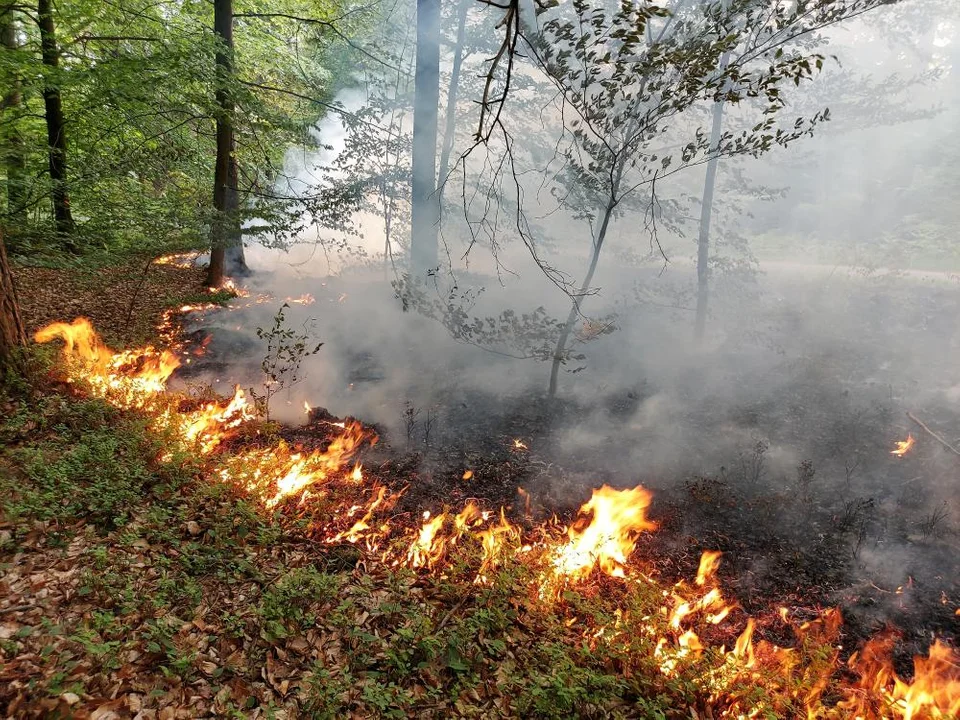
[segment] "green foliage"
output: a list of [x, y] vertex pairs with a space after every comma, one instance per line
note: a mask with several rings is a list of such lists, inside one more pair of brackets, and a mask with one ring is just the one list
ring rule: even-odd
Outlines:
[[297, 632], [313, 624], [315, 617], [310, 609], [329, 600], [337, 592], [340, 582], [336, 576], [322, 572], [311, 566], [290, 570], [265, 591], [261, 602], [260, 613], [264, 621], [264, 630], [270, 638], [284, 638], [293, 632]]
[[0, 481], [4, 485], [5, 511], [16, 517], [27, 515], [43, 519], [69, 520], [86, 519], [103, 530], [125, 524], [141, 504], [144, 497], [158, 485], [173, 479], [155, 460], [162, 450], [162, 441], [147, 431], [145, 419], [121, 416], [118, 411], [100, 401], [90, 400], [44, 408], [51, 414], [34, 416], [22, 411], [14, 414], [5, 430], [33, 424], [52, 433], [43, 442], [27, 444], [10, 452], [11, 459], [23, 469], [23, 478], [7, 477]]
[[[68, 190], [77, 227], [74, 243], [84, 252], [166, 252], [203, 248], [208, 242], [215, 154], [214, 121], [217, 112], [215, 56], [219, 44], [212, 27], [212, 4], [200, 0], [108, 3], [83, 0], [53, 5], [61, 65], [54, 70], [40, 61], [38, 28], [31, 15], [17, 6], [3, 17], [14, 24], [15, 47], [0, 46], [0, 79], [4, 87], [19, 87], [19, 102], [5, 109], [0, 130], [0, 142], [23, 161], [23, 169], [15, 179], [6, 161], [0, 169], [10, 200], [0, 212], [11, 254], [26, 256], [58, 254], [63, 241], [50, 230], [49, 182], [46, 176], [47, 151], [42, 88], [51, 84], [60, 90], [66, 119]], [[235, 125], [243, 207], [257, 217], [282, 225], [284, 202], [271, 204], [273, 182], [281, 173], [287, 146], [316, 143], [309, 131], [344, 78], [343, 37], [364, 27], [371, 13], [340, 1], [286, 0], [280, 3], [240, 0], [234, 4], [236, 76], [228, 79], [228, 90], [237, 108]], [[14, 207], [14, 181], [22, 186], [22, 201]]]
[[285, 311], [289, 309], [289, 303], [284, 302], [275, 314], [273, 326], [269, 328], [258, 327], [256, 331], [258, 338], [267, 342], [266, 351], [261, 363], [261, 368], [266, 378], [264, 385], [264, 396], [259, 396], [251, 392], [261, 406], [265, 416], [269, 419], [269, 410], [270, 398], [276, 393], [297, 383], [301, 378], [299, 374], [301, 364], [305, 358], [318, 353], [323, 343], [308, 346], [309, 335], [305, 332], [299, 332], [287, 326]]

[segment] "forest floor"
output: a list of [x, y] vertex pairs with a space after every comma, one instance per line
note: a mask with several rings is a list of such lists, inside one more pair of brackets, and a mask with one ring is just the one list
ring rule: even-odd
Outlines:
[[162, 314], [169, 308], [209, 300], [209, 295], [202, 285], [206, 270], [196, 266], [157, 263], [155, 258], [132, 257], [118, 264], [53, 267], [17, 266], [15, 278], [22, 318], [28, 335], [51, 322], [68, 321], [77, 316], [87, 317], [110, 344], [133, 345], [155, 339]]
[[[248, 717], [711, 718], [757, 712], [768, 718], [808, 717], [808, 704], [824, 719], [850, 716], [835, 706], [855, 677], [841, 665], [837, 634], [821, 603], [825, 594], [800, 587], [804, 573], [794, 570], [789, 623], [779, 612], [773, 593], [750, 603], [758, 636], [797, 652], [783, 665], [772, 645], [757, 644], [758, 662], [748, 669], [731, 650], [747, 618], [743, 607], [733, 607], [725, 619], [696, 625], [707, 647], [690, 653], [668, 621], [664, 597], [696, 596], [691, 582], [701, 547], [679, 530], [662, 544], [644, 535], [626, 582], [594, 572], [579, 583], [544, 592], [542, 563], [504, 563], [478, 582], [481, 536], [464, 536], [433, 571], [406, 566], [404, 550], [371, 553], [356, 544], [319, 537], [314, 528], [329, 521], [329, 497], [265, 508], [261, 495], [217, 479], [232, 448], [204, 457], [155, 427], [148, 412], [117, 408], [65, 381], [51, 347], [31, 352], [31, 375], [0, 393], [0, 715], [5, 717], [142, 718]], [[174, 266], [135, 262], [88, 271], [16, 268], [18, 288], [27, 330], [86, 314], [115, 348], [160, 341], [155, 329], [169, 309], [211, 298], [201, 287], [202, 270]], [[364, 458], [365, 473], [402, 495], [390, 520], [416, 526], [426, 494], [451, 505], [471, 496], [458, 481], [462, 462], [417, 487], [415, 463], [387, 446]], [[488, 477], [491, 497], [507, 499], [520, 478], [540, 471], [528, 453], [509, 450], [467, 460], [478, 476]], [[684, 508], [699, 526], [709, 527], [708, 506], [728, 515], [740, 501], [720, 483], [699, 479], [689, 485]], [[266, 422], [235, 442], [328, 445], [321, 430], [283, 428]], [[789, 564], [801, 556], [796, 548], [782, 551]], [[809, 562], [824, 552], [811, 547]], [[671, 637], [667, 656], [660, 641]]]

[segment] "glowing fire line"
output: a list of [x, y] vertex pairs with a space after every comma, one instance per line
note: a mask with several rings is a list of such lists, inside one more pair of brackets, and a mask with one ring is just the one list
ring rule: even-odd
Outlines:
[[[705, 667], [701, 675], [713, 701], [725, 706], [719, 717], [756, 717], [764, 708], [746, 706], [740, 689], [778, 677], [786, 694], [792, 678], [800, 678], [809, 689], [797, 700], [805, 706], [808, 718], [831, 717], [929, 719], [960, 718], [960, 655], [939, 640], [931, 644], [928, 655], [915, 657], [913, 681], [904, 680], [892, 669], [892, 636], [878, 635], [849, 659], [849, 671], [859, 679], [844, 688], [834, 707], [825, 707], [821, 696], [838, 664], [836, 643], [841, 621], [839, 610], [828, 610], [817, 620], [794, 627], [798, 649], [780, 648], [755, 638], [756, 620], [748, 618], [731, 651], [721, 650], [722, 663]], [[439, 567], [458, 546], [472, 540], [479, 546], [475, 584], [489, 584], [491, 574], [513, 556], [543, 568], [541, 583], [584, 583], [595, 571], [631, 584], [652, 582], [631, 572], [631, 558], [639, 535], [657, 528], [645, 515], [653, 496], [642, 487], [620, 490], [605, 486], [595, 489], [570, 527], [543, 526], [533, 541], [508, 520], [504, 507], [496, 514], [469, 501], [460, 512], [425, 513], [420, 528], [399, 527], [397, 548], [384, 551], [383, 558], [429, 572]], [[178, 411], [179, 397], [166, 393], [166, 383], [181, 361], [171, 352], [150, 347], [116, 353], [103, 343], [85, 318], [69, 323], [54, 323], [35, 334], [38, 342], [63, 339], [70, 381], [83, 381], [92, 393], [120, 407], [144, 409], [154, 414], [157, 424], [177, 431], [185, 444], [209, 455], [256, 418], [256, 411], [239, 386], [231, 399], [215, 400], [193, 410]], [[219, 477], [258, 493], [267, 509], [276, 508], [285, 500], [299, 495], [300, 501], [325, 496], [332, 482], [342, 494], [347, 487], [364, 488], [365, 476], [355, 457], [362, 446], [377, 441], [374, 434], [355, 421], [323, 423], [338, 431], [324, 451], [292, 449], [282, 442], [270, 447], [241, 448], [223, 456]], [[704, 552], [693, 584], [681, 581], [664, 593], [662, 636], [656, 638], [654, 655], [664, 676], [673, 676], [682, 663], [707, 662], [706, 648], [698, 633], [699, 628], [728, 622], [736, 606], [724, 600], [717, 578], [720, 552]], [[354, 504], [345, 498], [339, 515], [342, 530], [329, 529], [325, 542], [361, 543], [372, 552], [394, 530], [389, 522], [375, 519], [391, 509], [398, 496], [375, 482], [365, 503]], [[616, 623], [591, 631], [590, 642], [618, 642], [621, 633], [619, 609]], [[831, 649], [817, 670], [801, 658], [806, 643]], [[910, 434], [891, 454], [903, 456], [916, 442]], [[541, 592], [544, 602], [562, 598]], [[519, 439], [513, 442], [515, 449], [527, 449]], [[466, 470], [462, 479], [469, 480], [473, 471]]]

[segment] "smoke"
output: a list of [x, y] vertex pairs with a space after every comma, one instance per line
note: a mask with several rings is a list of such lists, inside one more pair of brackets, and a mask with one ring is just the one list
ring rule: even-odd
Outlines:
[[[882, 589], [881, 616], [897, 613], [895, 588], [913, 579], [928, 592], [956, 596], [959, 512], [956, 501], [957, 458], [907, 418], [906, 411], [920, 414], [952, 441], [960, 434], [960, 334], [956, 325], [960, 296], [960, 261], [952, 237], [956, 216], [957, 165], [936, 153], [960, 160], [957, 111], [931, 112], [933, 97], [958, 100], [951, 65], [958, 50], [946, 18], [913, 40], [931, 54], [911, 60], [920, 72], [937, 67], [935, 85], [906, 87], [913, 117], [874, 116], [870, 105], [851, 101], [854, 80], [882, 89], [907, 72], [883, 60], [883, 23], [864, 20], [831, 35], [832, 47], [852, 74], [827, 73], [804, 103], [843, 105], [839, 129], [758, 161], [721, 162], [707, 338], [699, 343], [693, 337], [695, 230], [703, 178], [696, 169], [658, 188], [663, 216], [658, 238], [669, 263], [652, 242], [645, 202], [620, 213], [583, 308], [555, 402], [544, 397], [550, 362], [526, 357], [508, 342], [469, 342], [484, 334], [454, 337], [449, 328], [401, 302], [395, 282], [404, 279], [406, 240], [397, 232], [387, 257], [383, 218], [367, 209], [353, 217], [357, 233], [344, 238], [325, 228], [311, 229], [285, 249], [248, 246], [250, 298], [236, 299], [234, 311], [204, 317], [202, 325], [224, 344], [190, 379], [261, 386], [264, 345], [255, 331], [272, 327], [280, 302], [311, 296], [314, 303], [289, 305], [285, 326], [324, 344], [319, 353], [304, 358], [298, 381], [275, 396], [271, 414], [284, 422], [301, 422], [304, 402], [378, 425], [392, 446], [420, 451], [425, 474], [443, 466], [444, 457], [484, 452], [522, 435], [542, 470], [531, 472], [525, 485], [545, 503], [575, 508], [590, 485], [643, 483], [652, 488], [673, 542], [726, 546], [754, 579], [800, 572], [836, 592], [870, 583]], [[505, 309], [521, 316], [542, 307], [546, 318], [565, 318], [571, 300], [539, 267], [546, 263], [574, 281], [582, 277], [593, 229], [589, 220], [559, 211], [538, 155], [551, 138], [528, 138], [529, 170], [516, 192], [493, 198], [512, 219], [523, 201], [535, 228], [537, 261], [501, 217], [498, 239], [475, 235], [456, 214], [462, 190], [450, 182], [441, 231], [444, 261], [422, 290], [435, 307], [463, 309], [463, 322], [490, 329]], [[289, 150], [286, 175], [297, 192], [320, 189], [348, 138], [342, 116], [332, 112], [315, 129], [324, 151]], [[368, 96], [350, 89], [338, 98], [348, 113], [360, 111]], [[909, 432], [920, 440], [915, 452], [899, 459], [889, 452]], [[431, 416], [434, 426], [428, 443], [422, 429]], [[469, 161], [456, 171], [470, 175], [478, 166]], [[591, 333], [592, 321], [611, 332]], [[786, 568], [785, 557], [804, 558]], [[257, 305], [258, 293], [273, 299]]]

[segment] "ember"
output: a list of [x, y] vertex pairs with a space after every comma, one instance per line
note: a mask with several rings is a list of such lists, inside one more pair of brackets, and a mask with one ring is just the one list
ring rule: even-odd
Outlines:
[[899, 457], [903, 456], [912, 449], [915, 443], [915, 440], [912, 434], [908, 434], [907, 439], [903, 441], [897, 441], [895, 449], [891, 451], [891, 454]]

